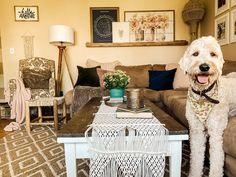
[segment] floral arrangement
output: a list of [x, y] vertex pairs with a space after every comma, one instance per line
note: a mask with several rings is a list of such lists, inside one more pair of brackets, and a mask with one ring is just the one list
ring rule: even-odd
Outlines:
[[125, 88], [128, 84], [130, 80], [130, 77], [124, 72], [120, 70], [115, 70], [117, 71], [105, 73], [104, 76], [104, 86], [106, 89], [121, 88]]
[[168, 26], [168, 16], [166, 15], [159, 15], [149, 14], [145, 16], [142, 16], [138, 17], [136, 13], [130, 20], [130, 27], [132, 31], [136, 31], [140, 29], [144, 29], [142, 30], [149, 29], [161, 29], [165, 30]]

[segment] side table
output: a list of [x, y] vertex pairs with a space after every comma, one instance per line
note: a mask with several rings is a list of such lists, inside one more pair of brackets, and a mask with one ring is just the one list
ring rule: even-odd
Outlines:
[[[42, 98], [31, 100], [25, 102], [26, 114], [26, 129], [30, 134], [31, 129], [31, 125], [54, 125], [55, 131], [59, 130], [58, 129], [59, 116], [58, 115], [58, 107], [61, 106], [62, 108], [62, 116], [60, 119], [60, 120], [64, 119], [64, 123], [66, 123], [66, 108], [65, 101], [64, 97], [45, 97], [47, 98]], [[48, 106], [53, 106], [53, 122], [43, 122], [43, 120], [44, 118], [48, 118], [50, 117], [43, 117], [42, 112], [42, 107], [46, 107]], [[38, 120], [38, 122], [31, 122], [30, 119], [30, 107], [37, 107], [38, 109], [38, 118], [35, 120]], [[51, 115], [50, 119], [52, 117]]]
[[6, 118], [10, 118], [10, 107], [8, 103], [5, 99], [0, 99], [0, 121], [3, 117]]

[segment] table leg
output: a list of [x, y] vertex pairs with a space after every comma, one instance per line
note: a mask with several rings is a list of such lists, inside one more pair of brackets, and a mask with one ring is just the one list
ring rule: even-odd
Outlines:
[[182, 141], [172, 141], [168, 142], [170, 143], [170, 156], [169, 160], [170, 166], [170, 177], [181, 177], [181, 169], [182, 153]]
[[25, 102], [25, 106], [26, 120], [26, 129], [29, 134], [31, 130], [30, 125], [30, 110], [28, 101]]
[[58, 102], [55, 98], [53, 101], [53, 109], [54, 123], [54, 128], [56, 132], [58, 129]]
[[65, 150], [65, 159], [66, 167], [67, 177], [77, 177], [77, 172], [76, 157], [76, 145], [74, 144], [64, 144]]

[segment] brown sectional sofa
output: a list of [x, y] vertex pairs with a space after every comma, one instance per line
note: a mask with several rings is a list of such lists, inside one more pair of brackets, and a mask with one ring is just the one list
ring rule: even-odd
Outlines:
[[[148, 70], [165, 70], [165, 65], [152, 65], [130, 66], [123, 66], [121, 65], [116, 67], [116, 69], [125, 70], [127, 74], [131, 76], [131, 82], [128, 87], [140, 87], [144, 89], [144, 94], [146, 98], [150, 100], [156, 104], [173, 117], [180, 123], [188, 128], [188, 123], [185, 117], [185, 109], [187, 94], [187, 89], [166, 90], [162, 91], [157, 91], [146, 88], [148, 87]], [[229, 122], [227, 127], [224, 133], [224, 140], [225, 162], [225, 174], [229, 177], [236, 177], [236, 116], [229, 118]], [[108, 91], [100, 89], [100, 87], [78, 86], [74, 90], [74, 94], [72, 106], [72, 114], [80, 109], [87, 101], [93, 97], [108, 95]], [[223, 70], [223, 74], [227, 74], [231, 72], [236, 72], [236, 61], [226, 61]]]

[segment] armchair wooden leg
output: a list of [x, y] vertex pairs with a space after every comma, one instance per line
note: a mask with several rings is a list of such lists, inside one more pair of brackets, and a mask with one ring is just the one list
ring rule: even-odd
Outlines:
[[26, 113], [25, 111], [26, 115], [26, 129], [29, 134], [31, 130], [30, 123], [30, 110], [28, 101], [26, 101], [25, 104], [25, 109]]
[[53, 110], [54, 122], [54, 126], [56, 132], [58, 129], [58, 102], [55, 98], [53, 101]]
[[66, 109], [66, 105], [64, 101], [63, 104], [63, 119], [64, 117], [63, 123], [66, 124], [67, 120]]
[[42, 118], [43, 120], [42, 113], [42, 107], [40, 106], [38, 106], [38, 113], [39, 123], [42, 123]]

